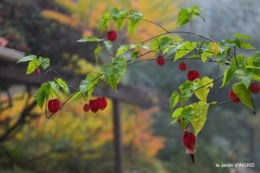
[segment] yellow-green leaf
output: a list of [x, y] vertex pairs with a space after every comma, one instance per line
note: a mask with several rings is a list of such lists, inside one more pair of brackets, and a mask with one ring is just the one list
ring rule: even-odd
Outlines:
[[211, 79], [206, 76], [206, 77], [201, 78], [203, 79], [197, 79], [194, 81], [198, 83], [198, 88], [200, 89], [196, 89], [194, 92], [197, 98], [201, 100], [202, 101], [207, 102], [207, 98], [209, 91], [209, 89], [213, 87], [213, 79]]
[[192, 125], [194, 129], [195, 136], [199, 135], [198, 134], [204, 126], [207, 119], [208, 110], [209, 106], [208, 104], [202, 101], [200, 101], [197, 103], [191, 104], [193, 105], [194, 115], [192, 120], [191, 121]]
[[249, 89], [247, 89], [245, 85], [241, 82], [234, 84], [232, 88], [234, 92], [241, 101], [244, 104], [253, 110], [254, 110], [253, 101], [252, 103], [251, 95]]

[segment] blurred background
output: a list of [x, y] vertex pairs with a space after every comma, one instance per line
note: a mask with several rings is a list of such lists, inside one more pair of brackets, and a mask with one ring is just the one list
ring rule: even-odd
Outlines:
[[[256, 116], [242, 104], [228, 103], [210, 110], [206, 124], [198, 136], [196, 146], [196, 163], [192, 164], [182, 143], [182, 133], [178, 124], [170, 125], [171, 119], [168, 106], [168, 100], [173, 90], [177, 90], [179, 85], [186, 80], [186, 73], [179, 71], [178, 64], [168, 60], [164, 67], [159, 67], [155, 61], [146, 61], [129, 66], [127, 72], [119, 86], [119, 93], [115, 93], [104, 84], [99, 85], [95, 91], [93, 97], [104, 96], [108, 98], [108, 107], [103, 111], [96, 113], [84, 113], [82, 107], [86, 101], [82, 99], [76, 102], [69, 102], [56, 114], [51, 119], [46, 119], [44, 112], [36, 104], [33, 98], [34, 91], [45, 81], [51, 80], [57, 76], [50, 72], [45, 74], [43, 70], [39, 76], [31, 75], [25, 76], [26, 64], [16, 64], [17, 60], [25, 55], [33, 54], [51, 58], [51, 66], [57, 70], [72, 86], [77, 87], [80, 81], [90, 72], [99, 72], [101, 64], [109, 63], [111, 59], [105, 52], [101, 52], [97, 64], [93, 54], [96, 44], [80, 43], [75, 42], [82, 37], [94, 35], [100, 38], [106, 38], [106, 34], [100, 35], [97, 30], [98, 18], [104, 13], [110, 11], [113, 7], [138, 10], [144, 14], [144, 18], [158, 23], [169, 30], [182, 30], [195, 32], [211, 38], [216, 41], [232, 37], [233, 32], [249, 35], [255, 38], [251, 43], [258, 51], [260, 47], [260, 1], [254, 0], [221, 0], [217, 1], [197, 0], [153, 0], [106, 0], [0, 0], [0, 173], [115, 173], [115, 169], [120, 163], [114, 159], [119, 157], [125, 173], [162, 173], [179, 172], [184, 173], [195, 172], [206, 173], [210, 172], [223, 173], [255, 173], [260, 172], [260, 117], [259, 96], [253, 96], [256, 106]], [[131, 42], [136, 43], [163, 32], [160, 28], [147, 23], [142, 22], [134, 36], [130, 37], [126, 31], [126, 26], [118, 32], [118, 39], [114, 42], [114, 47]], [[176, 25], [177, 14], [180, 8], [195, 5], [203, 8], [202, 14], [206, 22], [199, 19], [193, 20], [191, 24], [180, 28]], [[207, 75], [213, 78], [220, 77], [224, 69], [219, 68], [213, 63], [202, 64], [187, 60], [188, 69], [198, 69], [202, 76]], [[221, 102], [229, 99], [229, 90], [232, 85], [219, 89], [222, 81], [218, 81], [209, 96], [209, 102], [216, 101]], [[255, 163], [255, 168], [216, 168], [216, 163]], [[188, 35], [178, 35], [186, 39], [198, 41], [200, 38]], [[120, 135], [115, 137], [114, 127], [121, 129]], [[248, 55], [254, 51], [240, 52]], [[121, 123], [115, 122], [115, 118], [120, 118]], [[122, 144], [121, 150], [114, 144]], [[111, 25], [110, 30], [116, 27]], [[151, 53], [149, 57], [155, 56]]]

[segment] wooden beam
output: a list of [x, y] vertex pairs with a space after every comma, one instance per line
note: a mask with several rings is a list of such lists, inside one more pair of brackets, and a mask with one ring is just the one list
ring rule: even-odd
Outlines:
[[1, 61], [12, 62], [17, 62], [17, 61], [25, 56], [25, 53], [20, 51], [4, 47], [0, 46], [0, 59]]
[[[143, 107], [160, 106], [161, 110], [169, 112], [169, 96], [166, 96], [158, 91], [158, 90], [146, 87], [128, 86], [120, 84], [118, 86], [118, 94], [109, 86], [104, 84], [104, 82], [98, 85], [95, 89], [93, 94], [97, 96], [101, 95], [109, 98], [137, 105]], [[55, 75], [49, 72], [45, 75], [43, 71], [39, 76], [35, 76], [34, 74], [26, 75], [26, 66], [22, 64], [0, 62], [0, 83], [4, 82], [11, 84], [26, 84], [38, 87], [44, 82], [49, 81], [54, 79]], [[59, 72], [62, 76], [68, 83], [78, 89], [79, 83], [80, 85], [81, 80], [85, 78], [84, 76], [76, 76], [69, 72]]]

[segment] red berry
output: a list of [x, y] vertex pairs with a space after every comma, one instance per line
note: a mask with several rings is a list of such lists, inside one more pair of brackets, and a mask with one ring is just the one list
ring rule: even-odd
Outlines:
[[100, 109], [99, 108], [95, 100], [90, 100], [89, 103], [89, 107], [91, 111], [95, 113], [96, 112]]
[[196, 139], [195, 135], [191, 132], [187, 131], [185, 131], [183, 137], [183, 144], [185, 145], [187, 149], [186, 153], [188, 154], [189, 153], [194, 153], [196, 152], [195, 147]]
[[84, 104], [83, 108], [84, 112], [88, 112], [90, 108], [89, 109], [89, 104], [85, 103], [87, 104]]
[[158, 56], [156, 61], [159, 66], [163, 66], [165, 64], [165, 60], [163, 56]]
[[254, 94], [258, 94], [260, 91], [260, 85], [256, 82], [252, 83], [251, 83], [250, 87], [249, 87], [251, 92]]
[[101, 108], [99, 109], [104, 110], [107, 106], [107, 102], [105, 97], [101, 97], [102, 103], [103, 103]]
[[185, 71], [187, 68], [187, 66], [185, 62], [181, 62], [179, 65], [179, 69], [182, 71]]
[[40, 73], [40, 69], [38, 68], [36, 68], [34, 72], [37, 77]]
[[107, 34], [107, 39], [111, 41], [112, 42], [116, 40], [117, 38], [117, 33], [114, 31], [108, 31]]
[[240, 100], [237, 96], [233, 91], [231, 88], [229, 96], [232, 101], [236, 103], [240, 102]]
[[190, 70], [187, 75], [188, 79], [188, 80], [192, 81], [200, 77], [200, 75], [198, 71], [196, 70]]
[[52, 99], [54, 100], [49, 100], [48, 103], [48, 109], [51, 113], [55, 113], [59, 110], [60, 106], [60, 101], [57, 99]]

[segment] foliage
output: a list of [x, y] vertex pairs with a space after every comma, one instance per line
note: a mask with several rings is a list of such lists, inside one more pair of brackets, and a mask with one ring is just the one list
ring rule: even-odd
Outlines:
[[[98, 165], [97, 164], [103, 162], [109, 163], [113, 155], [111, 152], [112, 148], [111, 144], [113, 139], [112, 136], [112, 105], [110, 101], [108, 103], [108, 108], [102, 112], [85, 114], [82, 110], [83, 101], [80, 101], [75, 104], [69, 104], [63, 108], [61, 112], [50, 121], [43, 116], [36, 118], [32, 121], [28, 121], [23, 129], [14, 134], [14, 138], [2, 145], [0, 152], [4, 152], [0, 159], [0, 165], [9, 164], [16, 166], [18, 170], [25, 168], [32, 170], [42, 170], [50, 172], [57, 171], [69, 171], [71, 164], [77, 164], [78, 170], [73, 171], [88, 170], [93, 173], [98, 170], [103, 166], [106, 167], [106, 164]], [[157, 153], [164, 145], [164, 138], [160, 137], [154, 136], [150, 128], [150, 119], [152, 114], [159, 109], [153, 108], [143, 111], [134, 106], [124, 105], [124, 111], [122, 112], [123, 142], [125, 146], [132, 146], [132, 150], [129, 150], [134, 157], [143, 157], [141, 162], [150, 162], [149, 158]], [[24, 99], [20, 99], [14, 102], [14, 106], [6, 110], [1, 112], [1, 123], [5, 120], [9, 120], [7, 126], [13, 123], [17, 118], [21, 108], [24, 103]], [[129, 170], [134, 169], [133, 161], [129, 161]], [[42, 111], [38, 108], [32, 112], [40, 114]], [[9, 153], [9, 159], [2, 159], [7, 156], [4, 150]], [[0, 133], [4, 132], [4, 127], [1, 125]], [[112, 163], [108, 168], [113, 170]], [[128, 115], [128, 111], [132, 111], [132, 115]], [[46, 165], [44, 168], [39, 165]], [[151, 162], [159, 162], [155, 160]], [[146, 117], [143, 120], [142, 116]], [[93, 164], [90, 168], [87, 167]], [[64, 166], [59, 166], [61, 164]]]
[[[177, 26], [173, 21], [177, 20], [175, 18], [178, 7], [182, 2], [182, 0], [175, 0], [174, 3], [170, 0], [159, 1], [157, 0], [152, 2], [147, 0], [139, 1], [122, 1], [114, 0], [104, 1], [90, 1], [80, 0], [76, 2], [72, 0], [55, 0], [56, 3], [68, 10], [71, 13], [69, 14], [62, 13], [54, 10], [46, 9], [41, 12], [42, 16], [46, 18], [52, 19], [58, 21], [63, 24], [74, 27], [79, 27], [83, 32], [84, 37], [93, 35], [96, 32], [92, 31], [98, 29], [102, 32], [105, 29], [110, 29], [111, 30], [117, 28], [117, 29], [121, 28], [124, 23], [124, 20], [126, 13], [125, 9], [134, 9], [132, 12], [136, 10], [141, 11], [147, 18], [159, 23], [166, 28], [173, 29]], [[145, 26], [148, 24], [141, 23], [141, 29], [137, 29], [136, 33], [139, 36], [132, 36], [131, 39], [132, 40], [138, 41], [146, 39], [154, 35], [154, 33], [160, 33], [160, 28], [152, 25], [148, 27]], [[101, 17], [100, 14], [104, 14], [103, 18], [104, 17], [112, 18], [117, 21], [117, 25], [112, 24], [106, 27], [95, 22]], [[137, 23], [136, 23], [134, 18], [138, 17], [137, 13], [132, 13], [131, 15], [133, 19], [128, 21], [128, 30], [131, 30], [130, 34], [132, 34]], [[119, 7], [123, 9], [113, 9], [111, 15], [104, 13], [109, 9], [111, 9], [115, 7]], [[105, 23], [110, 21], [109, 20], [104, 18], [99, 22]], [[161, 13], [158, 15], [154, 12], [155, 8], [157, 13]]]

